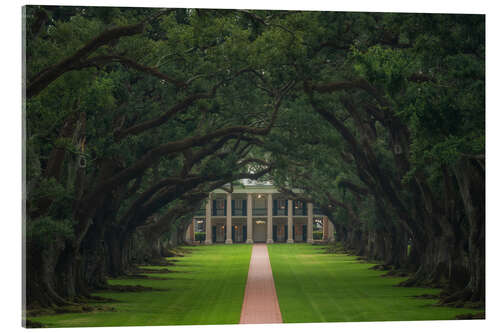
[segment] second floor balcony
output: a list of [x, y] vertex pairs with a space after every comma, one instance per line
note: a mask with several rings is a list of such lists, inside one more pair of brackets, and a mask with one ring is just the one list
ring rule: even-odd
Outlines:
[[213, 209], [212, 212], [212, 216], [226, 216], [226, 209]]
[[[233, 208], [231, 211], [232, 214], [230, 215], [235, 216], [247, 216], [247, 210], [242, 208]], [[212, 209], [212, 216], [218, 217], [221, 216], [227, 216], [227, 210], [223, 208], [215, 208], [217, 209]]]
[[273, 210], [273, 216], [288, 216], [288, 209], [284, 208], [286, 209], [281, 208], [277, 208]]
[[267, 216], [267, 208], [253, 208], [252, 211], [253, 216]]
[[242, 208], [233, 208], [232, 211], [232, 216], [247, 216], [247, 210]]
[[[228, 206], [226, 200], [214, 200], [211, 206], [211, 215], [215, 217], [223, 217], [227, 216], [227, 212]], [[232, 200], [231, 205], [232, 206], [231, 215], [235, 217], [243, 217], [247, 216], [247, 200], [241, 200], [239, 201]], [[279, 199], [281, 200], [274, 200], [272, 207], [272, 216], [288, 216], [288, 200]], [[305, 202], [292, 201], [292, 216], [305, 217], [308, 215], [307, 203]], [[252, 207], [252, 216], [268, 216], [268, 208], [261, 205], [258, 207]], [[313, 209], [313, 215], [324, 215], [319, 208], [315, 207]], [[196, 211], [195, 216], [205, 216], [204, 208]]]

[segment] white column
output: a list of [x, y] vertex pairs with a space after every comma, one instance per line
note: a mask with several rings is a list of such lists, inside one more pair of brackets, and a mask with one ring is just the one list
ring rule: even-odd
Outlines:
[[322, 225], [323, 235], [322, 240], [328, 242], [329, 234], [329, 224], [327, 220], [326, 220], [324, 216], [322, 219]]
[[191, 228], [192, 228], [191, 231], [191, 236], [193, 243], [196, 239], [195, 234], [196, 227], [195, 229], [195, 224], [196, 222], [194, 218], [192, 219]]
[[247, 197], [247, 238], [246, 242], [249, 244], [253, 244], [253, 207], [252, 194], [248, 192]]
[[288, 236], [287, 243], [294, 243], [293, 236], [293, 202], [292, 200], [288, 200], [288, 210], [287, 214], [288, 220]]
[[225, 243], [228, 244], [232, 244], [232, 206], [231, 193], [228, 193], [226, 197], [227, 202], [226, 200], [227, 207], [226, 212], [227, 212], [226, 217], [226, 239]]
[[272, 226], [273, 216], [272, 205], [273, 203], [272, 198], [272, 194], [270, 193], [268, 194], [267, 209], [267, 243], [273, 243], [273, 224]]
[[[185, 238], [186, 242], [192, 242], [193, 240], [191, 231], [192, 229], [193, 223], [191, 223], [187, 226]], [[195, 220], [193, 219], [192, 219], [192, 222]]]
[[210, 193], [206, 204], [206, 211], [205, 218], [206, 216], [205, 227], [206, 237], [205, 244], [210, 245], [208, 244], [212, 244], [212, 235], [211, 216], [211, 212], [212, 199]]
[[311, 203], [307, 203], [307, 243], [313, 244], [313, 204]]

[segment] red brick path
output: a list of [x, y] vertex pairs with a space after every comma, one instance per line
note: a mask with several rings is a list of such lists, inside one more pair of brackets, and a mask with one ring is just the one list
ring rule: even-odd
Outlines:
[[270, 263], [266, 244], [255, 244], [253, 247], [249, 270], [240, 320], [240, 324], [277, 323], [282, 323], [282, 319], [277, 297]]

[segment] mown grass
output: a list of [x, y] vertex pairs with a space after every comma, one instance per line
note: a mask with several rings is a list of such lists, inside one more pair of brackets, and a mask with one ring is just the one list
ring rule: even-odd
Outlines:
[[[394, 287], [405, 278], [382, 278], [382, 272], [367, 269], [374, 265], [361, 262], [352, 256], [337, 254], [325, 254], [323, 247], [304, 244], [271, 244], [268, 248], [283, 321], [289, 323], [364, 321], [386, 321], [454, 319], [456, 315], [479, 311], [434, 306], [437, 300], [417, 299], [411, 296], [440, 293], [435, 289]], [[140, 285], [154, 288], [156, 291], [126, 292], [99, 292], [94, 295], [118, 300], [105, 305], [116, 308], [114, 312], [70, 313], [29, 318], [50, 327], [146, 326], [173, 325], [233, 324], [239, 322], [252, 247], [244, 244], [230, 246], [220, 245], [196, 247], [186, 247], [193, 252], [185, 257], [176, 257], [175, 266], [167, 266], [173, 273], [148, 273], [150, 277], [166, 278], [166, 280], [120, 279], [109, 280], [110, 285]], [[162, 266], [146, 266], [150, 270], [166, 268]]]
[[153, 277], [168, 278], [166, 280], [122, 279], [110, 280], [109, 284], [132, 285], [140, 285], [163, 290], [159, 291], [125, 292], [99, 292], [94, 295], [110, 298], [119, 301], [105, 304], [115, 308], [115, 312], [71, 313], [30, 318], [34, 321], [40, 322], [48, 327], [75, 327], [175, 325], [230, 324], [239, 322], [251, 253], [251, 246], [243, 244], [229, 246], [220, 245], [196, 247], [186, 247], [193, 252], [185, 257], [175, 257], [177, 261], [174, 266], [163, 267], [159, 266], [149, 266], [143, 268], [154, 269], [160, 269], [167, 268], [175, 272], [169, 273], [158, 273], [144, 274]]
[[379, 277], [384, 273], [368, 269], [374, 264], [361, 262], [352, 256], [340, 254], [326, 254], [322, 246], [303, 244], [271, 244], [268, 248], [276, 288], [283, 320], [286, 323], [339, 322], [376, 321], [440, 320], [454, 319], [459, 314], [479, 312], [475, 310], [433, 306], [437, 300], [429, 299], [417, 299], [411, 296], [440, 293], [438, 289], [394, 287], [406, 278], [384, 277]]

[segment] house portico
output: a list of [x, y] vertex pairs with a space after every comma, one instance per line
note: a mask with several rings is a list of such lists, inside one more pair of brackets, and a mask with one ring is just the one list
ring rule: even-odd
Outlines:
[[[312, 203], [289, 199], [272, 185], [249, 185], [235, 187], [232, 193], [228, 193], [222, 190], [216, 190], [211, 192], [203, 210], [196, 213], [194, 220], [198, 223], [203, 223], [205, 234], [205, 244], [222, 243], [230, 244], [235, 243], [246, 243], [263, 242], [267, 243], [282, 242], [290, 243], [299, 242], [313, 243], [313, 220], [321, 219], [322, 223], [326, 218], [319, 211], [315, 210]], [[329, 230], [333, 231], [333, 225], [328, 221], [324, 222], [329, 225], [323, 227], [323, 231]], [[323, 239], [328, 241], [332, 235], [324, 232]], [[188, 231], [188, 238], [194, 240], [193, 231]]]

